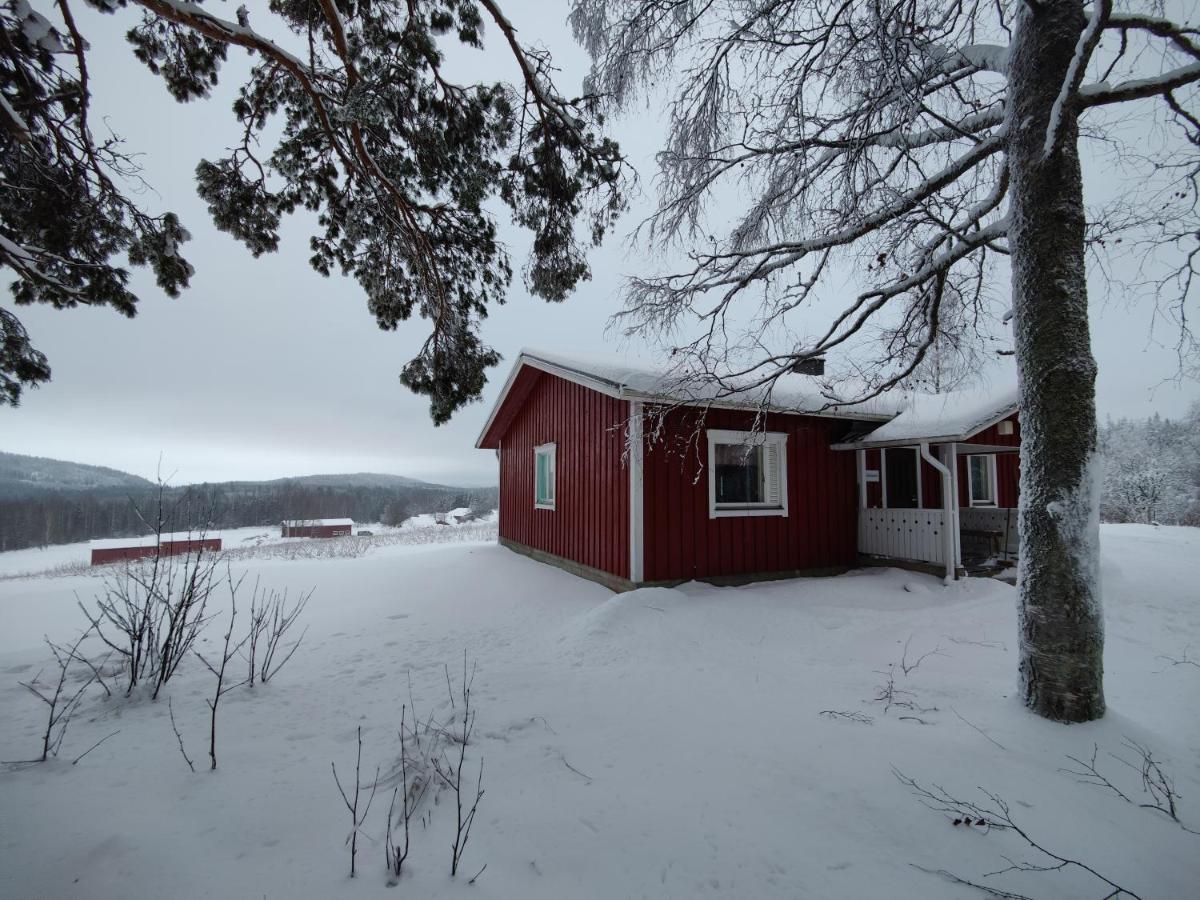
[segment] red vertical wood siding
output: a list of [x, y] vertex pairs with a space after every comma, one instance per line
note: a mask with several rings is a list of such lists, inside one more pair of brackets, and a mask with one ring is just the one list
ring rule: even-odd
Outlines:
[[849, 428], [846, 422], [826, 418], [772, 414], [766, 417], [765, 430], [787, 433], [788, 516], [709, 518], [706, 428], [746, 430], [753, 428], [753, 415], [731, 410], [709, 410], [700, 422], [700, 411], [676, 410], [667, 415], [662, 437], [646, 447], [644, 461], [645, 580], [658, 581], [743, 575], [853, 565], [857, 554], [857, 487], [855, 454], [832, 451], [831, 445], [841, 439]]
[[158, 555], [169, 556], [186, 554], [201, 551], [219, 551], [223, 548], [221, 538], [200, 538], [189, 540], [164, 541], [156, 545], [104, 548], [91, 548], [90, 565], [101, 565], [113, 562], [149, 558]]
[[[517, 376], [533, 383], [514, 385], [525, 396], [500, 439], [500, 537], [621, 577], [629, 577], [629, 469], [623, 457], [628, 403], [555, 376], [528, 367]], [[534, 447], [548, 443], [556, 443], [556, 510], [534, 509]]]
[[[967, 481], [966, 456], [971, 454], [970, 444], [979, 444], [1014, 447], [1020, 447], [1021, 433], [1018, 417], [1016, 413], [1005, 420], [1013, 423], [1013, 434], [1001, 435], [998, 430], [999, 424], [991, 426], [958, 446], [959, 482], [959, 504], [964, 507], [969, 505], [969, 489]], [[1002, 508], [1014, 508], [1018, 507], [1019, 491], [1019, 453], [996, 454], [997, 505]]]

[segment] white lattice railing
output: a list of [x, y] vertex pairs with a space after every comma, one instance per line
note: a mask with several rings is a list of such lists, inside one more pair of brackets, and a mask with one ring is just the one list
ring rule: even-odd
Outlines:
[[946, 560], [944, 530], [944, 512], [939, 509], [859, 509], [858, 545], [859, 553], [944, 565]]

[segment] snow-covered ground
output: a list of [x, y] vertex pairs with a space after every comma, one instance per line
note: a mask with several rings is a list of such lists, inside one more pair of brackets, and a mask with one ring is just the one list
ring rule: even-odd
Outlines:
[[[1145, 897], [1195, 897], [1200, 883], [1200, 835], [1062, 771], [1100, 746], [1095, 765], [1134, 800], [1144, 800], [1139, 775], [1108, 754], [1132, 759], [1125, 738], [1150, 748], [1175, 782], [1183, 824], [1200, 830], [1200, 667], [1166, 660], [1200, 657], [1200, 529], [1106, 526], [1102, 531], [1109, 713], [1101, 723], [1065, 727], [1028, 715], [1015, 697], [1015, 591], [998, 581], [971, 580], [946, 588], [933, 578], [888, 569], [727, 589], [694, 584], [619, 595], [491, 544], [383, 545], [358, 558], [239, 560], [264, 585], [316, 591], [305, 616], [310, 630], [298, 654], [270, 685], [227, 694], [219, 718], [220, 769], [205, 771], [209, 676], [197, 663], [169, 685], [175, 716], [199, 771], [190, 773], [179, 754], [164, 702], [93, 699], [72, 726], [57, 760], [0, 770], [0, 895], [4, 897], [770, 897], [971, 897], [977, 892], [920, 869], [941, 870], [1033, 897], [1102, 897], [1109, 889], [1079, 869], [983, 877], [1013, 861], [1047, 863], [1010, 831], [960, 827], [918, 801], [892, 771], [986, 804], [981, 787], [1008, 802], [1012, 816], [1033, 839]], [[444, 664], [456, 681], [464, 654], [479, 663], [473, 698], [479, 720], [467, 757], [471, 778], [482, 755], [484, 794], [457, 881], [448, 877], [455, 805], [445, 792], [414, 828], [405, 876], [388, 894], [382, 840], [391, 785], [380, 789], [360, 834], [359, 878], [348, 880], [347, 818], [329, 768], [353, 771], [356, 727], [364, 728], [363, 769], [390, 772], [398, 757], [397, 729], [410, 689], [420, 711], [450, 717]], [[47, 657], [40, 635], [68, 640], [81, 622], [74, 602], [98, 590], [96, 577], [0, 580], [1, 758], [32, 756], [45, 722], [39, 704], [16, 683], [34, 676]], [[902, 707], [874, 702], [891, 664]], [[827, 710], [864, 714], [872, 725], [821, 715]], [[113, 731], [119, 732], [73, 766], [70, 760]]]
[[[209, 532], [206, 536], [221, 538], [223, 551], [231, 551], [235, 558], [363, 555], [376, 547], [394, 544], [432, 544], [485, 538], [494, 534], [499, 514], [494, 510], [481, 514], [471, 522], [459, 522], [454, 515], [470, 513], [466, 508], [459, 508], [441, 516], [431, 513], [412, 517], [399, 526], [370, 523], [356, 523], [352, 538], [321, 539], [281, 537], [279, 526], [253, 526]], [[27, 549], [0, 553], [0, 579], [85, 574], [104, 575], [104, 570], [89, 571], [92, 541]], [[115, 539], [102, 542], [112, 546]]]

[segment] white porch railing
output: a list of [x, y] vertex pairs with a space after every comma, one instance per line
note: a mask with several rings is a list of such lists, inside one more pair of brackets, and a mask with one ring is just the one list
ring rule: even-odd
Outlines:
[[939, 509], [889, 509], [868, 508], [859, 510], [858, 545], [859, 552], [864, 554], [945, 565], [946, 540], [943, 535], [945, 513]]

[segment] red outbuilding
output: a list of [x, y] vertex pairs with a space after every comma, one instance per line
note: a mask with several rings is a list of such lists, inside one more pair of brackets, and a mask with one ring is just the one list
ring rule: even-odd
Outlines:
[[354, 522], [351, 518], [331, 518], [323, 519], [284, 520], [281, 525], [281, 537], [322, 538], [331, 538], [351, 535]]
[[730, 582], [837, 571], [880, 559], [959, 575], [964, 551], [998, 559], [1015, 551], [1016, 453], [1019, 447], [1015, 387], [929, 396], [894, 395], [852, 405], [831, 406], [811, 375], [786, 375], [767, 398], [749, 392], [730, 397], [724, 385], [674, 377], [639, 363], [525, 350], [519, 356], [475, 446], [495, 450], [500, 460], [500, 542], [509, 548], [618, 589], [695, 580]]
[[158, 535], [124, 538], [95, 540], [90, 542], [91, 565], [101, 565], [114, 562], [160, 556], [169, 556], [193, 553], [221, 551], [222, 545], [221, 536], [196, 532], [183, 532]]

